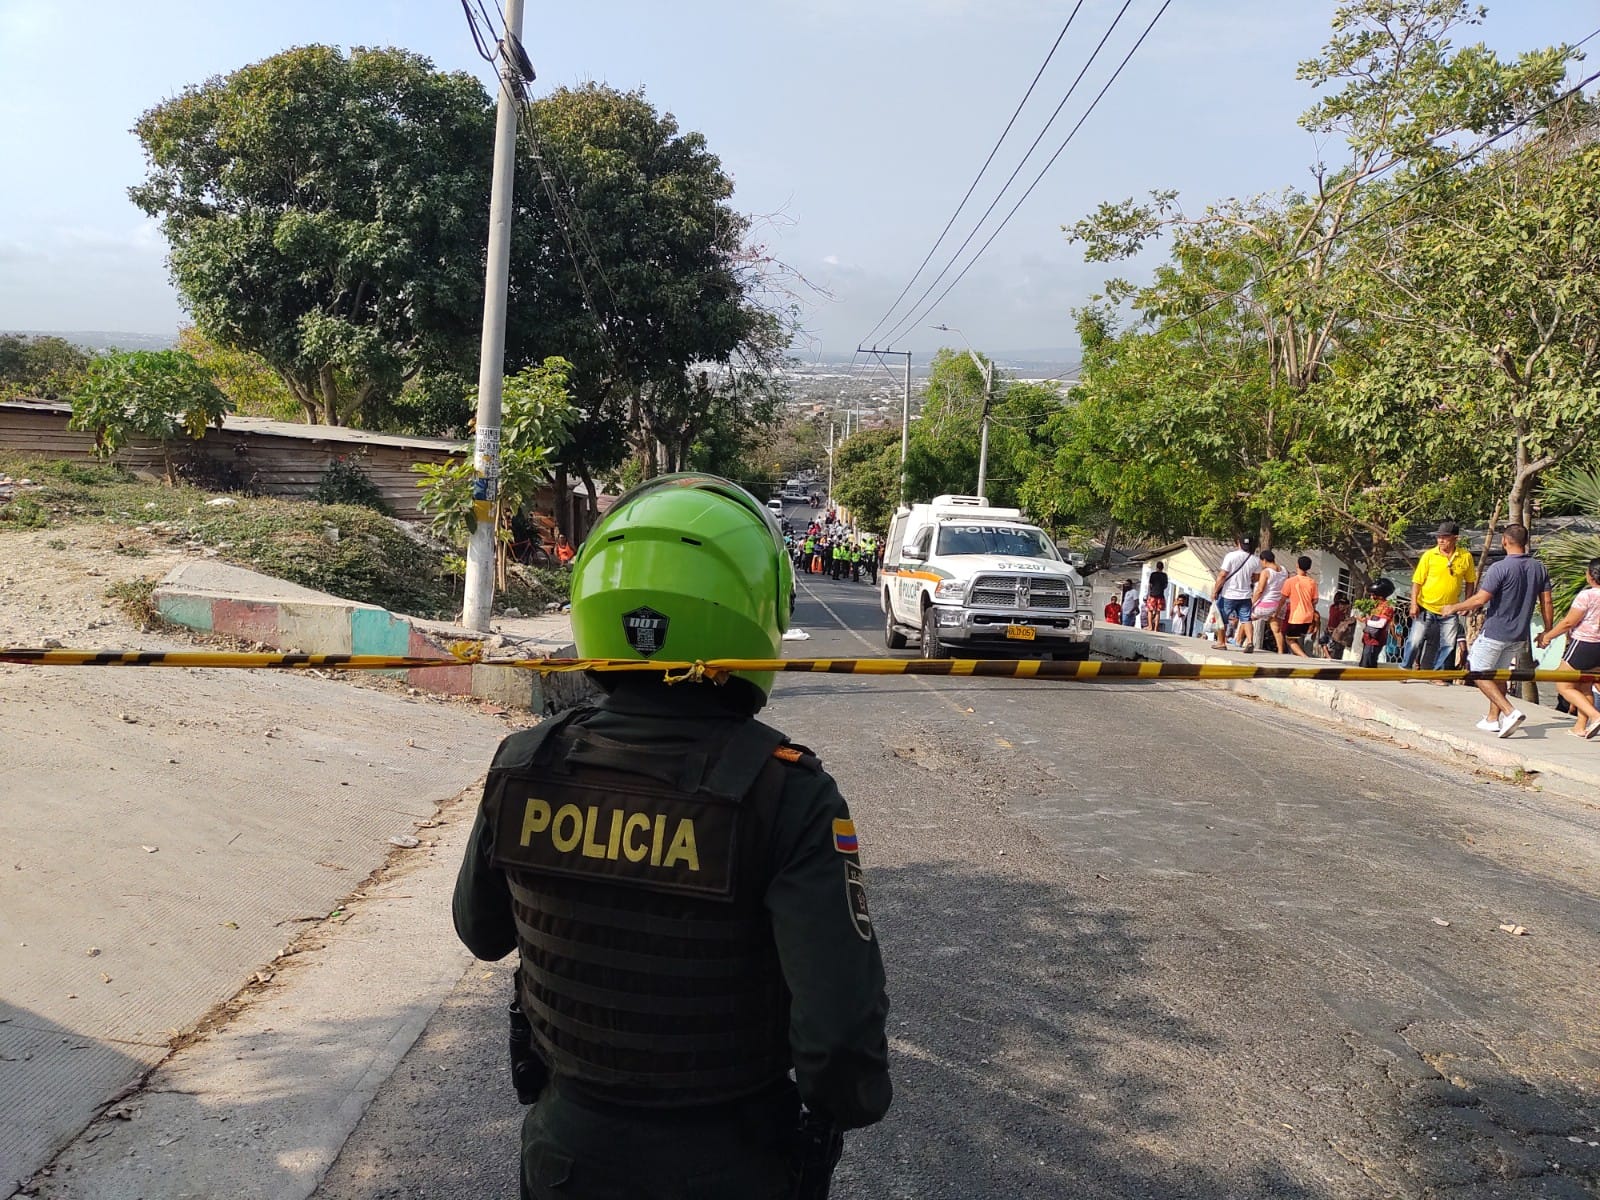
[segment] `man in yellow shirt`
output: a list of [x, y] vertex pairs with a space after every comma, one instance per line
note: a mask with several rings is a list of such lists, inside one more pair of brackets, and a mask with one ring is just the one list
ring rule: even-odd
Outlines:
[[1410, 626], [1402, 661], [1404, 668], [1419, 667], [1427, 641], [1437, 638], [1437, 652], [1431, 669], [1444, 670], [1453, 666], [1460, 629], [1459, 617], [1442, 613], [1445, 607], [1456, 603], [1473, 592], [1477, 579], [1475, 564], [1469, 551], [1459, 546], [1459, 525], [1453, 521], [1444, 521], [1436, 531], [1436, 547], [1423, 552], [1414, 573], [1410, 604]]

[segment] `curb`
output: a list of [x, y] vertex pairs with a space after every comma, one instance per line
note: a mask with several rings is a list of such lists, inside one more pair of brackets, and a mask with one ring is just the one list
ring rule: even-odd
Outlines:
[[[280, 649], [310, 653], [395, 655], [457, 661], [443, 641], [486, 641], [485, 635], [435, 622], [415, 621], [373, 605], [340, 599], [237, 567], [220, 574], [216, 565], [184, 563], [169, 572], [151, 595], [153, 604], [165, 620], [199, 632], [222, 634]], [[460, 662], [453, 666], [376, 672], [397, 679], [422, 692], [470, 697], [544, 713], [565, 689], [552, 689], [539, 673], [508, 667]]]

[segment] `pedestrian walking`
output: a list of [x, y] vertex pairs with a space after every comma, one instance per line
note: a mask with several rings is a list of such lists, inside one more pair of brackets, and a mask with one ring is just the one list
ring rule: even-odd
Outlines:
[[[1544, 565], [1528, 553], [1529, 532], [1521, 523], [1509, 523], [1500, 534], [1505, 557], [1487, 569], [1477, 591], [1465, 600], [1441, 607], [1441, 615], [1447, 618], [1479, 608], [1486, 608], [1486, 618], [1478, 637], [1469, 649], [1468, 662], [1471, 671], [1495, 671], [1507, 668], [1518, 656], [1528, 652], [1531, 618], [1535, 602], [1539, 605], [1546, 630], [1554, 625], [1550, 578]], [[1482, 679], [1473, 681], [1489, 700], [1490, 714], [1476, 726], [1503, 739], [1522, 724], [1526, 715], [1508, 700], [1504, 683]]]
[[[876, 1123], [889, 1107], [885, 979], [851, 815], [833, 780], [810, 752], [754, 718], [773, 685], [771, 673], [740, 673], [715, 683], [620, 673], [596, 676], [607, 697], [507, 737], [495, 756], [455, 889], [452, 913], [460, 939], [481, 960], [519, 954], [513, 1051], [520, 1096], [532, 1104], [522, 1125], [521, 1194], [524, 1200], [661, 1196], [732, 1200], [823, 1194], [845, 1130]], [[682, 474], [660, 477], [629, 492], [602, 518], [573, 565], [571, 611], [576, 650], [582, 657], [683, 660], [778, 657], [795, 581], [760, 502], [726, 479]]]
[[1282, 629], [1283, 636], [1287, 641], [1289, 651], [1296, 656], [1307, 657], [1303, 640], [1313, 631], [1317, 618], [1318, 591], [1315, 579], [1309, 574], [1314, 561], [1309, 556], [1301, 555], [1296, 560], [1297, 574], [1282, 584], [1284, 623]]
[[1436, 529], [1436, 546], [1424, 551], [1413, 574], [1413, 585], [1409, 608], [1410, 624], [1401, 664], [1408, 669], [1421, 665], [1427, 644], [1437, 644], [1433, 670], [1446, 670], [1454, 665], [1461, 625], [1457, 615], [1443, 611], [1470, 594], [1477, 579], [1476, 568], [1471, 553], [1459, 544], [1459, 525], [1453, 521], [1445, 521]]
[[1251, 619], [1248, 623], [1247, 639], [1242, 647], [1247, 653], [1253, 650], [1257, 640], [1255, 626], [1256, 621], [1262, 621], [1271, 634], [1277, 653], [1285, 653], [1281, 607], [1283, 588], [1287, 578], [1287, 570], [1276, 563], [1275, 552], [1266, 548], [1260, 554], [1261, 569], [1252, 597]]
[[1261, 570], [1261, 562], [1254, 552], [1255, 540], [1248, 535], [1236, 538], [1236, 548], [1223, 558], [1214, 585], [1211, 599], [1219, 611], [1219, 637], [1213, 648], [1222, 649], [1232, 640], [1239, 625], [1249, 623], [1252, 593]]
[[1121, 624], [1126, 627], [1134, 627], [1137, 623], [1139, 600], [1138, 586], [1134, 580], [1128, 579], [1122, 583], [1121, 611], [1120, 616]]
[[[1561, 621], [1540, 635], [1536, 643], [1542, 650], [1559, 637], [1567, 636], [1568, 643], [1562, 662], [1563, 666], [1576, 671], [1588, 671], [1600, 676], [1600, 558], [1590, 560], [1586, 568], [1586, 587], [1577, 594], [1570, 609]], [[1600, 711], [1594, 702], [1592, 687], [1564, 681], [1556, 684], [1558, 693], [1578, 716], [1571, 734], [1592, 740], [1600, 733]]]

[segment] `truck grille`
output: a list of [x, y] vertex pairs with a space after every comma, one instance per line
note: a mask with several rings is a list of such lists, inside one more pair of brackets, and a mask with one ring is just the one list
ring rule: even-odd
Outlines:
[[1070, 582], [1046, 577], [1023, 575], [980, 575], [974, 579], [969, 595], [969, 606], [1014, 609], [1069, 610], [1074, 608], [1074, 590]]

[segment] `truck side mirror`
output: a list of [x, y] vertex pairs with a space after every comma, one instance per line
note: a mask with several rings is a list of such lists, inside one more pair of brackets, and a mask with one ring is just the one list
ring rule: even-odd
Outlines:
[[923, 561], [925, 556], [915, 543], [905, 543], [902, 548], [902, 558], [906, 560], [915, 561]]

